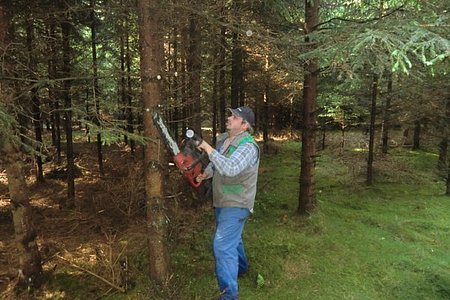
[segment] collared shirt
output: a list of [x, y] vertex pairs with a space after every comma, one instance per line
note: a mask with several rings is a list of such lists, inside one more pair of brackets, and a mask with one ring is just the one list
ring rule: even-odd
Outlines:
[[253, 165], [257, 163], [258, 157], [258, 151], [256, 146], [251, 143], [245, 143], [237, 148], [229, 158], [222, 154], [228, 149], [223, 149], [223, 145], [218, 151], [214, 149], [209, 157], [211, 162], [205, 170], [206, 173], [212, 176], [214, 171], [216, 171], [225, 176], [232, 177], [237, 175], [248, 167]]

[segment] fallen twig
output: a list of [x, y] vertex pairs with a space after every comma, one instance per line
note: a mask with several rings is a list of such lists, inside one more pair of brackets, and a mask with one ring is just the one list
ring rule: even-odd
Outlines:
[[56, 256], [70, 265], [73, 267], [89, 274], [97, 278], [106, 283], [112, 287], [123, 293], [125, 293], [125, 289], [121, 287], [116, 285], [108, 280], [89, 270], [75, 264], [71, 262], [65, 258], [59, 255]]

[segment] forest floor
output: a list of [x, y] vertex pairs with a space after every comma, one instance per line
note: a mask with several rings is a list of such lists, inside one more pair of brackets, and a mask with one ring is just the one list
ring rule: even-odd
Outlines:
[[[48, 283], [41, 289], [33, 293], [33, 297], [45, 299], [78, 299], [80, 295], [85, 295], [87, 299], [97, 298], [99, 290], [106, 295], [128, 288], [131, 283], [128, 277], [131, 272], [127, 261], [129, 253], [141, 253], [145, 258], [146, 248], [144, 185], [143, 178], [142, 159], [143, 153], [139, 146], [133, 154], [127, 145], [103, 146], [104, 156], [105, 176], [100, 176], [96, 159], [96, 143], [79, 142], [74, 145], [76, 172], [76, 210], [60, 209], [60, 203], [66, 198], [67, 192], [65, 161], [44, 163], [45, 182], [41, 183], [36, 182], [33, 170], [26, 170], [30, 199], [33, 210], [33, 218], [38, 234], [38, 242]], [[7, 184], [6, 173], [0, 173], [0, 298], [20, 298], [25, 296], [14, 296], [12, 289], [16, 275], [17, 260]], [[184, 206], [199, 208], [191, 203], [198, 197], [184, 183], [175, 169], [169, 168], [168, 190], [167, 212], [173, 222], [179, 219], [195, 221], [195, 213], [189, 209], [180, 209]], [[71, 295], [77, 287], [82, 291], [77, 295]], [[176, 230], [182, 230], [184, 224], [176, 224]], [[65, 289], [66, 283], [70, 286], [68, 295]], [[170, 233], [170, 239], [175, 235], [173, 229]], [[54, 286], [63, 285], [54, 290]]]
[[[251, 265], [250, 273], [240, 279], [241, 299], [450, 299], [450, 274], [448, 270], [450, 245], [450, 202], [448, 196], [443, 196], [444, 186], [434, 172], [437, 156], [434, 150], [416, 151], [399, 147], [399, 141], [387, 156], [377, 155], [375, 162], [375, 184], [370, 187], [364, 186], [366, 157], [364, 136], [350, 135], [344, 149], [338, 135], [328, 137], [328, 148], [318, 153], [316, 192], [319, 210], [308, 218], [297, 217], [300, 144], [295, 141], [275, 141], [270, 153], [263, 154], [254, 215], [249, 219], [244, 236]], [[105, 176], [100, 176], [96, 168], [95, 143], [77, 143], [75, 148], [78, 173], [76, 181], [76, 211], [61, 210], [58, 203], [66, 197], [66, 185], [64, 181], [63, 163], [50, 162], [45, 164], [46, 182], [37, 184], [29, 171], [29, 190], [47, 282], [41, 289], [16, 296], [12, 290], [17, 262], [5, 174], [0, 175], [0, 299], [214, 299], [218, 297], [214, 273], [214, 263], [211, 252], [211, 238], [214, 223], [210, 202], [202, 203], [181, 179], [177, 171], [170, 169], [166, 206], [169, 223], [168, 242], [171, 254], [172, 275], [163, 286], [152, 285], [147, 276], [148, 269], [142, 163], [142, 151], [138, 149], [133, 156], [126, 146], [104, 146]]]

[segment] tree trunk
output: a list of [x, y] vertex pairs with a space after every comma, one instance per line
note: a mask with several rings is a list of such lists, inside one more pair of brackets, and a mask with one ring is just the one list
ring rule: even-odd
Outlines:
[[[57, 158], [59, 162], [61, 158], [61, 140], [60, 123], [59, 102], [56, 90], [55, 83], [49, 85], [48, 90], [48, 94], [51, 108], [52, 108], [51, 114], [52, 128], [52, 145], [56, 147], [57, 153]], [[49, 39], [47, 47], [49, 55], [47, 63], [48, 77], [50, 81], [51, 81], [57, 78], [57, 67], [56, 69], [57, 54], [58, 52], [56, 42], [57, 39], [55, 30], [56, 24], [56, 19], [54, 15], [49, 15], [48, 33]]]
[[[32, 106], [32, 123], [34, 128], [35, 136], [38, 145], [35, 149], [39, 154], [35, 155], [36, 165], [35, 175], [37, 182], [41, 183], [44, 182], [42, 158], [40, 154], [42, 141], [42, 125], [41, 115], [40, 100], [38, 96], [38, 90], [35, 85], [31, 88]], [[34, 29], [32, 16], [28, 14], [26, 22], [27, 22], [26, 31], [27, 39], [28, 61], [31, 74], [36, 74], [37, 68], [35, 57], [33, 54], [34, 45]]]
[[179, 114], [179, 99], [180, 99], [179, 95], [180, 81], [178, 76], [179, 72], [179, 64], [178, 60], [179, 58], [178, 28], [178, 24], [175, 24], [173, 28], [173, 69], [174, 73], [173, 86], [173, 96], [172, 94], [174, 106], [173, 113], [173, 119], [177, 121], [173, 123], [173, 127], [174, 137], [176, 141], [179, 139], [179, 123], [178, 121], [180, 117]]
[[448, 173], [446, 179], [446, 195], [450, 195], [450, 158], [448, 161]]
[[450, 128], [450, 96], [448, 99], [447, 97], [446, 108], [446, 112], [444, 124], [446, 124], [444, 134], [446, 134], [444, 139], [447, 141], [447, 153], [446, 151], [447, 159], [447, 167], [446, 188], [446, 195], [450, 195], [450, 156], [449, 149], [448, 149], [450, 141], [449, 142]]
[[[303, 118], [302, 139], [300, 180], [299, 204], [298, 211], [302, 216], [313, 212], [316, 206], [315, 189], [315, 180], [314, 176], [315, 170], [315, 161], [314, 163], [315, 152], [316, 114], [315, 116], [317, 91], [317, 79], [319, 73], [317, 59], [313, 58], [309, 62], [305, 63], [305, 73], [303, 92]], [[311, 34], [316, 28], [314, 27], [318, 24], [320, 0], [315, 1], [305, 0], [305, 34]], [[307, 44], [311, 43], [310, 37], [306, 35], [305, 40]], [[314, 48], [315, 46], [310, 46]]]
[[11, 201], [17, 252], [19, 263], [18, 275], [19, 273], [18, 290], [39, 288], [43, 281], [43, 273], [40, 254], [36, 240], [37, 234], [33, 223], [32, 210], [30, 205], [28, 196], [26, 195], [27, 187], [23, 173], [22, 158], [18, 148], [10, 141], [3, 144], [3, 158], [5, 162], [8, 179], [8, 187]]
[[[245, 96], [244, 91], [244, 70], [243, 66], [244, 54], [244, 50], [241, 45], [241, 36], [239, 28], [234, 29], [232, 34], [231, 67], [231, 107], [234, 108], [244, 105]], [[236, 23], [241, 24], [242, 5], [242, 1], [238, 1], [234, 0], [232, 3], [231, 13], [235, 13]]]
[[442, 132], [442, 139], [439, 145], [438, 170], [441, 173], [446, 185], [446, 195], [450, 195], [450, 136], [449, 138], [450, 132], [450, 98], [448, 98], [446, 104], [444, 120], [443, 124], [444, 124]]
[[213, 79], [212, 102], [212, 145], [216, 145], [217, 140], [218, 112], [218, 87], [219, 89], [218, 83], [219, 63], [220, 63], [218, 54], [220, 50], [220, 45], [217, 45], [217, 46], [213, 48], [214, 53], [212, 53], [212, 54], [214, 58], [213, 75]]
[[66, 19], [61, 22], [63, 55], [63, 62], [62, 73], [65, 78], [63, 85], [64, 108], [66, 139], [67, 172], [67, 182], [68, 186], [67, 193], [67, 198], [64, 202], [60, 203], [61, 207], [67, 208], [71, 209], [75, 207], [75, 200], [74, 163], [72, 128], [72, 106], [70, 93], [71, 81], [66, 78], [69, 78], [71, 73], [70, 58], [71, 53], [70, 44], [70, 29], [71, 25], [69, 20]]
[[[19, 277], [16, 286], [17, 291], [24, 289], [31, 290], [40, 286], [43, 280], [43, 274], [40, 254], [38, 248], [36, 241], [36, 231], [33, 224], [32, 215], [29, 199], [26, 193], [27, 189], [25, 178], [23, 173], [22, 156], [18, 148], [14, 142], [19, 140], [14, 134], [14, 129], [12, 125], [4, 128], [0, 132], [0, 155], [7, 171], [9, 193], [12, 206], [12, 211], [16, 244], [16, 255], [18, 259], [17, 273]], [[11, 15], [7, 8], [11, 7], [9, 1], [5, 0], [0, 0], [0, 52], [3, 56], [2, 73], [7, 74], [11, 71], [7, 49], [10, 43], [10, 37]], [[7, 107], [12, 98], [9, 93], [7, 83], [0, 81], [0, 99]]]
[[390, 73], [388, 78], [388, 82], [386, 100], [383, 113], [382, 130], [382, 153], [387, 155], [389, 146], [388, 143], [389, 139], [390, 115], [390, 110], [392, 94], [392, 74]]
[[[125, 31], [127, 30], [126, 27], [127, 22], [126, 19], [126, 15], [120, 22], [120, 32], [119, 30], [120, 38], [120, 69], [121, 73], [120, 78], [120, 96], [121, 118], [123, 120], [127, 120], [126, 114], [127, 108], [127, 97], [125, 67], [125, 43], [126, 35]], [[128, 146], [129, 142], [127, 133], [124, 136], [124, 141]], [[125, 10], [122, 0], [120, 2], [120, 7], [124, 8], [123, 14], [125, 15]], [[124, 129], [127, 130], [129, 124], [127, 124]]]
[[419, 150], [420, 148], [420, 142], [421, 126], [421, 122], [420, 120], [416, 120], [414, 124], [415, 124], [414, 130], [413, 141], [413, 145], [412, 150]]
[[449, 146], [449, 139], [446, 137], [441, 140], [438, 147], [439, 151], [438, 163], [437, 167], [439, 172], [442, 176], [444, 179], [446, 183], [446, 194], [449, 194], [449, 185], [450, 165]]
[[369, 142], [368, 157], [367, 172], [366, 185], [372, 185], [373, 181], [373, 171], [374, 149], [375, 123], [376, 117], [376, 103], [378, 91], [378, 75], [374, 74], [373, 77], [372, 82], [371, 105], [370, 119], [369, 132]]
[[181, 45], [180, 74], [180, 88], [181, 96], [180, 94], [182, 108], [180, 112], [182, 116], [182, 128], [184, 129], [188, 127], [188, 116], [190, 116], [190, 103], [188, 91], [188, 87], [187, 60], [188, 52], [187, 50], [189, 42], [188, 30], [184, 27], [181, 31]]
[[[127, 130], [130, 134], [134, 134], [134, 129], [133, 125], [134, 121], [133, 110], [132, 111], [133, 105], [132, 83], [131, 74], [132, 70], [131, 69], [131, 59], [132, 61], [130, 45], [129, 28], [129, 23], [127, 18], [125, 30], [126, 34], [125, 36], [126, 48], [126, 64], [127, 72], [126, 70], [127, 78], [127, 90], [126, 94], [127, 104]], [[135, 141], [132, 139], [130, 139], [129, 144], [132, 152], [134, 152], [135, 146]]]
[[[97, 23], [95, 13], [95, 0], [90, 0], [91, 12], [91, 46], [92, 52], [93, 74], [93, 95], [95, 106], [95, 111], [96, 115], [94, 120], [99, 129], [100, 127], [100, 101], [99, 92], [98, 75], [97, 52], [96, 34], [97, 28]], [[100, 175], [104, 176], [103, 160], [102, 143], [101, 134], [99, 131], [97, 134], [97, 157]]]
[[200, 46], [201, 40], [201, 36], [200, 27], [198, 19], [196, 15], [192, 14], [189, 20], [189, 50], [187, 60], [187, 71], [189, 75], [189, 87], [190, 89], [189, 96], [190, 94], [189, 101], [192, 106], [192, 117], [193, 117], [191, 125], [196, 132], [201, 132], [201, 122], [202, 120], [200, 108], [200, 82], [201, 60], [201, 50]]
[[265, 70], [266, 74], [264, 77], [264, 90], [262, 100], [263, 98], [262, 107], [262, 120], [263, 142], [263, 146], [264, 150], [268, 150], [269, 134], [269, 104], [270, 96], [269, 98], [270, 90], [270, 77], [268, 72], [269, 66], [269, 59], [267, 55], [266, 54], [265, 61]]
[[239, 33], [234, 32], [232, 37], [233, 41], [232, 59], [231, 82], [231, 107], [235, 108], [239, 106], [243, 106], [243, 80], [244, 80], [243, 75], [243, 50], [240, 45]]
[[325, 121], [322, 125], [321, 130], [322, 128], [322, 134], [321, 145], [321, 149], [322, 151], [325, 150], [326, 146], [326, 126]]
[[266, 82], [266, 83], [262, 99], [263, 99], [262, 108], [262, 125], [263, 139], [264, 147], [267, 151], [267, 148], [269, 140], [269, 99], [270, 101], [269, 94], [269, 82]]
[[226, 27], [222, 25], [220, 35], [219, 50], [218, 54], [219, 58], [219, 62], [218, 87], [219, 111], [219, 123], [221, 132], [226, 132], [226, 88], [225, 79], [226, 73], [225, 69], [226, 61]]
[[159, 134], [152, 122], [152, 114], [161, 102], [160, 86], [160, 82], [157, 78], [161, 71], [162, 40], [159, 35], [159, 25], [160, 17], [158, 4], [156, 1], [138, 0], [138, 8], [140, 43], [141, 61], [141, 77], [143, 98], [144, 112], [143, 118], [144, 122], [144, 136], [151, 141], [145, 148], [144, 158], [145, 174], [145, 185], [147, 216], [149, 267], [150, 278], [161, 284], [168, 278], [169, 272], [169, 257], [166, 244], [167, 218], [164, 211], [163, 194], [163, 170], [165, 167], [164, 155], [157, 155], [161, 152], [160, 143], [152, 142], [159, 139]]

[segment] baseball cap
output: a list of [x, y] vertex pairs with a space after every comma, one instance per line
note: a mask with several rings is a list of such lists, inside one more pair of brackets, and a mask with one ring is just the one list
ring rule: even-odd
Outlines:
[[254, 125], [255, 117], [254, 113], [252, 109], [246, 106], [242, 106], [234, 109], [233, 108], [229, 108], [230, 112], [236, 116], [241, 117], [251, 125], [253, 126]]

